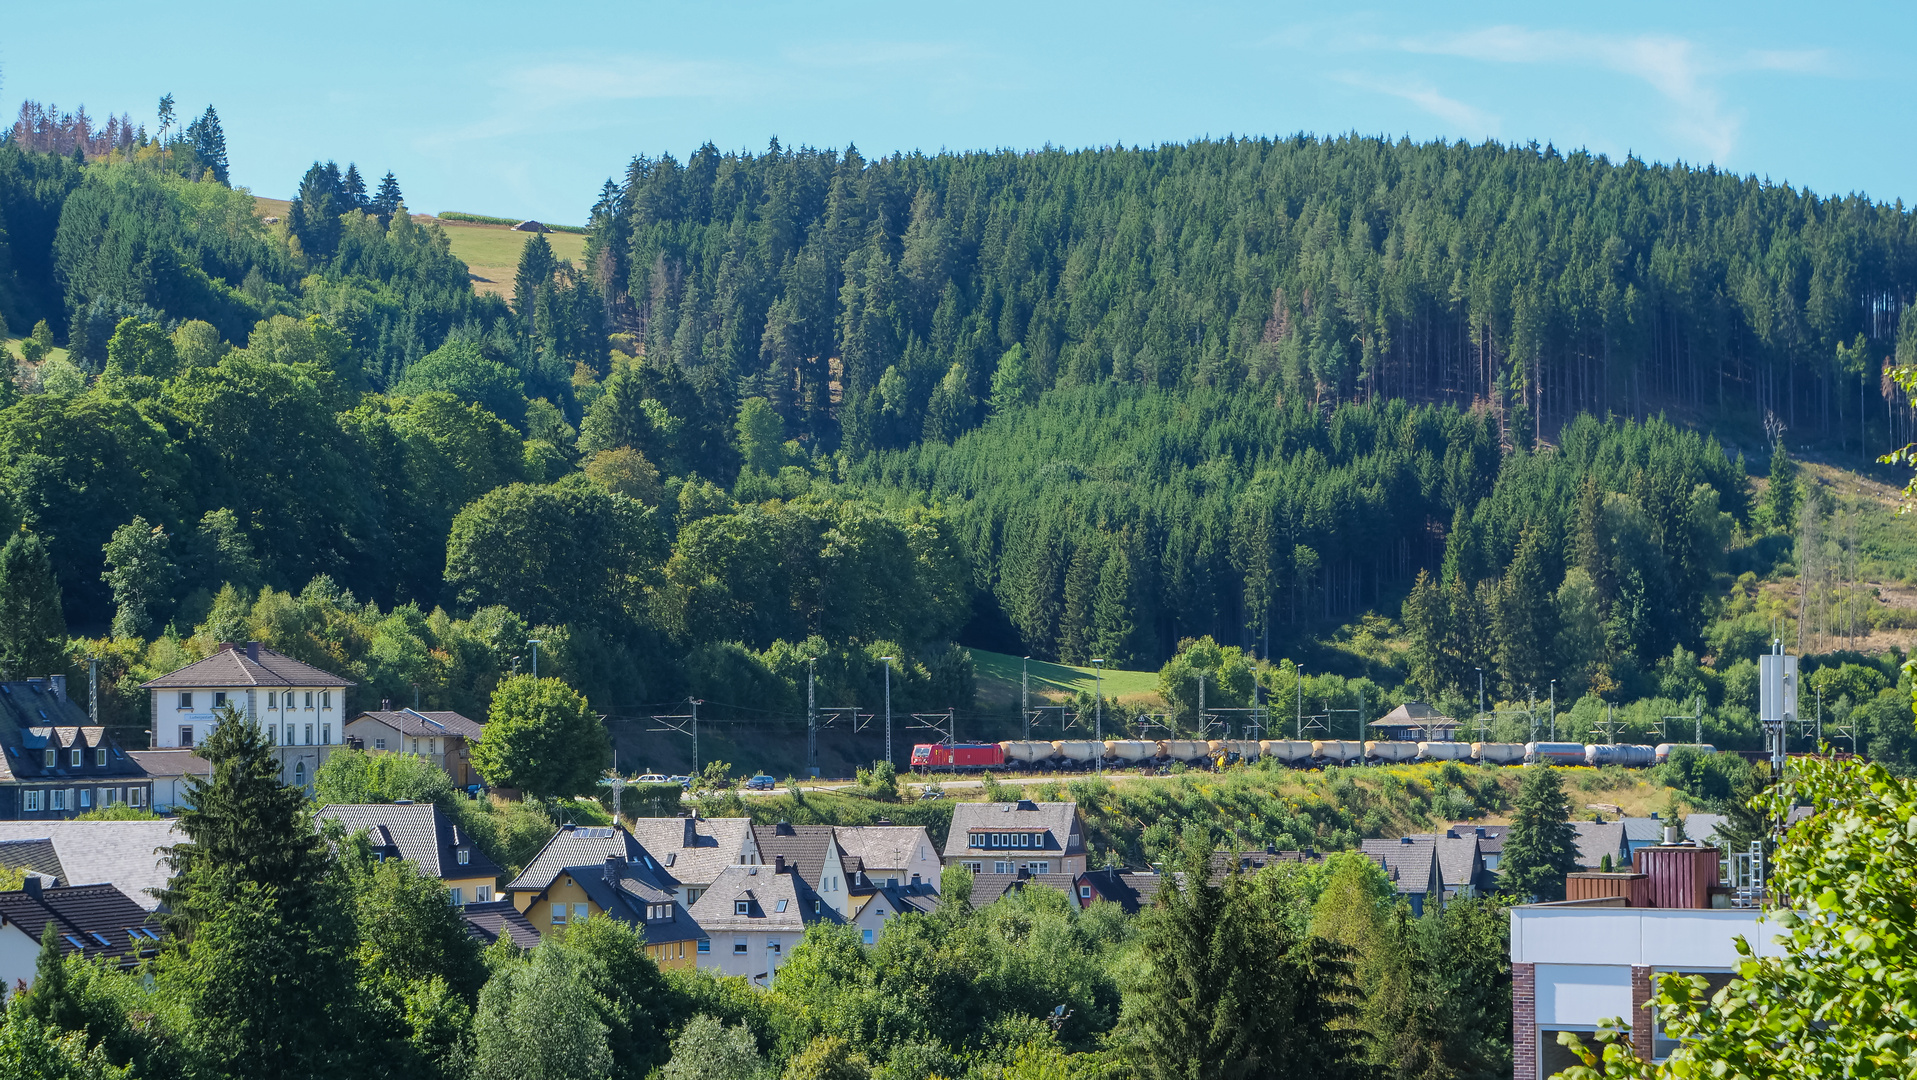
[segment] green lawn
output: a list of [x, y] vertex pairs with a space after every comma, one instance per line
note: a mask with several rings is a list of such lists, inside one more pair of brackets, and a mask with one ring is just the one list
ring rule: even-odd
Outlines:
[[[969, 650], [974, 662], [980, 704], [1001, 703], [1017, 705], [1023, 663], [1019, 657], [974, 648]], [[1094, 668], [1051, 663], [1034, 659], [1029, 664], [1030, 682], [1033, 695], [1060, 698], [1095, 688]], [[1106, 667], [1103, 673], [1103, 692], [1111, 698], [1128, 698], [1157, 694], [1158, 674], [1154, 671], [1133, 671]]]

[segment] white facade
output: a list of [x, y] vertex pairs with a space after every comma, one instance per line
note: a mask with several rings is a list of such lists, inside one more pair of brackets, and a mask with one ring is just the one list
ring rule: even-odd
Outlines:
[[723, 975], [744, 977], [758, 985], [766, 985], [803, 937], [803, 929], [775, 931], [741, 930], [716, 931], [699, 940], [696, 966], [702, 970], [713, 971]]
[[834, 829], [838, 844], [847, 854], [858, 858], [867, 877], [876, 885], [904, 887], [919, 883], [938, 887], [943, 864], [925, 829], [919, 826], [875, 825], [871, 826], [842, 826]]
[[0, 984], [10, 991], [23, 983], [30, 988], [35, 979], [40, 942], [28, 935], [17, 923], [9, 921], [0, 926]]
[[[1541, 1079], [1575, 1063], [1557, 1042], [1557, 1032], [1593, 1033], [1607, 1021], [1621, 1019], [1629, 1026], [1635, 1018], [1634, 968], [1648, 977], [1642, 987], [1654, 987], [1656, 976], [1674, 973], [1703, 976], [1717, 986], [1728, 979], [1741, 961], [1735, 941], [1742, 936], [1760, 958], [1785, 954], [1777, 939], [1788, 931], [1756, 909], [1679, 909], [1538, 905], [1511, 908], [1511, 959], [1514, 966], [1532, 965], [1531, 1055], [1520, 1052], [1520, 1076], [1533, 1071]], [[1653, 1059], [1662, 1059], [1673, 1046], [1654, 1030]], [[1522, 1001], [1513, 1034], [1523, 1040], [1526, 1030]]]
[[158, 748], [189, 748], [203, 742], [217, 724], [217, 711], [229, 705], [264, 730], [272, 741], [283, 747], [336, 745], [342, 741], [344, 697], [341, 687], [261, 687], [257, 688], [205, 687], [155, 689], [153, 705], [154, 745]]

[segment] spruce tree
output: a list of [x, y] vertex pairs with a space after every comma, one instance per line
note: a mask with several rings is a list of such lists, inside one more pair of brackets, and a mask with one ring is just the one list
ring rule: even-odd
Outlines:
[[1098, 579], [1103, 561], [1103, 545], [1093, 538], [1087, 538], [1077, 545], [1067, 571], [1064, 590], [1064, 610], [1059, 629], [1059, 647], [1061, 660], [1070, 664], [1083, 664], [1092, 658], [1096, 631], [1094, 624], [1096, 607]]
[[364, 179], [358, 171], [356, 163], [350, 163], [342, 179], [341, 190], [344, 197], [342, 210], [368, 210], [372, 204], [368, 198]]
[[1501, 891], [1542, 901], [1563, 900], [1566, 876], [1578, 868], [1578, 855], [1569, 800], [1563, 792], [1558, 772], [1546, 764], [1527, 767], [1515, 803], [1512, 825], [1505, 838], [1500, 866]]
[[523, 317], [531, 317], [534, 311], [541, 286], [550, 286], [559, 263], [543, 233], [535, 233], [522, 249], [515, 276], [513, 307]]
[[1131, 560], [1124, 543], [1112, 543], [1101, 568], [1093, 610], [1094, 639], [1092, 648], [1113, 667], [1129, 667], [1138, 660], [1135, 647], [1136, 627], [1133, 611]]
[[19, 679], [63, 670], [66, 633], [59, 590], [44, 542], [35, 534], [21, 530], [0, 547], [0, 678]]
[[1803, 496], [1797, 476], [1797, 469], [1781, 440], [1775, 446], [1770, 460], [1769, 481], [1759, 510], [1772, 528], [1789, 533], [1795, 526], [1798, 510]]
[[1543, 685], [1550, 677], [1556, 633], [1553, 597], [1547, 582], [1545, 542], [1542, 529], [1532, 524], [1524, 530], [1518, 548], [1499, 587], [1493, 618], [1496, 641], [1496, 660], [1508, 695], [1519, 698], [1529, 689]]
[[403, 197], [394, 173], [389, 170], [381, 180], [372, 201], [374, 210], [378, 213], [383, 223], [389, 223], [391, 218], [403, 205]]
[[217, 711], [214, 731], [194, 752], [210, 764], [209, 778], [188, 777], [188, 793], [177, 823], [189, 840], [166, 850], [173, 876], [159, 897], [170, 907], [169, 930], [187, 932], [212, 908], [215, 894], [227, 893], [240, 884], [254, 884], [273, 891], [278, 912], [297, 919], [319, 905], [333, 860], [329, 847], [314, 828], [303, 791], [282, 782], [282, 768], [267, 734], [258, 724], [228, 704]]

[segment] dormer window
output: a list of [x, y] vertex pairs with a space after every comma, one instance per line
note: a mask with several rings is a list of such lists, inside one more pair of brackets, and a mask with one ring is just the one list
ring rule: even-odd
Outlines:
[[107, 766], [107, 758], [108, 752], [106, 748], [101, 747], [96, 749], [96, 766], [103, 768]]
[[735, 900], [735, 915], [750, 915], [751, 905], [749, 900]]
[[75, 745], [70, 752], [70, 763], [72, 767], [77, 768], [83, 767], [84, 763], [84, 749]]
[[57, 767], [58, 759], [58, 749], [50, 744], [45, 751], [45, 766], [49, 768]]
[[466, 847], [461, 847], [457, 849], [456, 856], [457, 864], [462, 866], [470, 864], [470, 849]]
[[191, 709], [193, 705], [193, 695], [191, 691], [183, 691], [179, 693], [179, 709]]

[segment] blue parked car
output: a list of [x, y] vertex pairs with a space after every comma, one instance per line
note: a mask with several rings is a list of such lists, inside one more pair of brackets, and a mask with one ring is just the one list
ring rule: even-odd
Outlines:
[[777, 782], [775, 778], [766, 774], [759, 774], [750, 778], [745, 785], [748, 790], [770, 790], [776, 787]]

